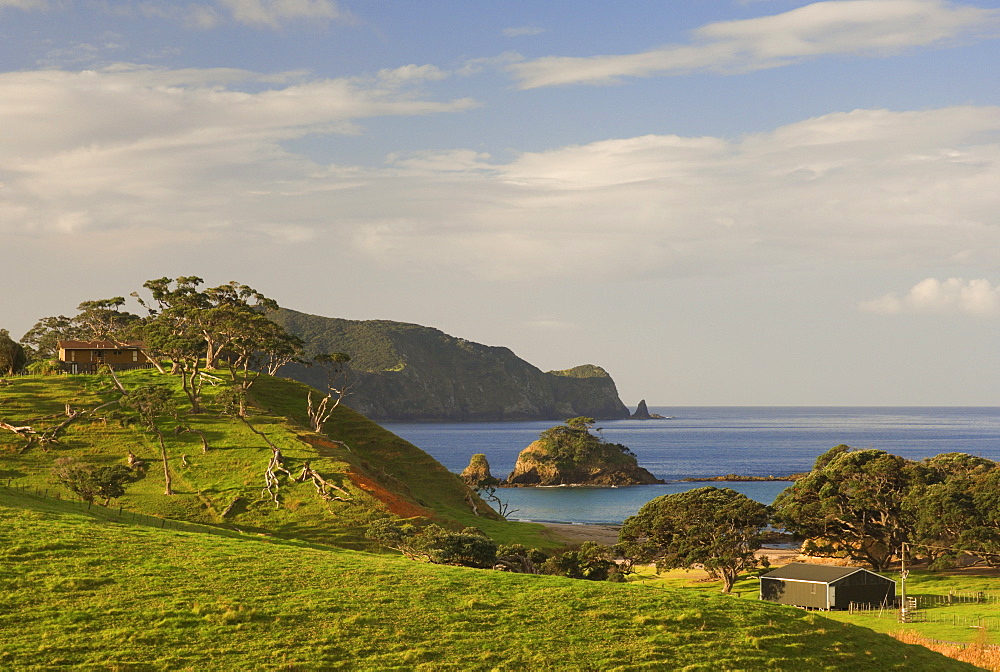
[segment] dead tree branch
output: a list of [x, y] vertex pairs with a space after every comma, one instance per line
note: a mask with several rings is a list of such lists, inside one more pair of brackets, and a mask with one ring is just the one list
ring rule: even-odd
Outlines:
[[312, 469], [309, 461], [305, 461], [301, 474], [295, 479], [297, 483], [312, 479], [315, 487], [321, 498], [327, 501], [353, 501], [346, 498], [334, 495], [329, 491], [332, 489], [339, 491], [345, 495], [349, 495], [348, 491], [324, 479], [316, 470]]

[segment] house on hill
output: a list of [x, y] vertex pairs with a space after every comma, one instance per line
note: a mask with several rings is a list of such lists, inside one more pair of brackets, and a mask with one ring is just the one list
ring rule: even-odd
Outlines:
[[760, 600], [812, 609], [847, 609], [851, 603], [878, 606], [884, 604], [891, 606], [895, 604], [895, 581], [863, 568], [799, 563], [793, 563], [760, 576]]
[[73, 374], [84, 373], [96, 373], [101, 365], [106, 365], [116, 370], [124, 370], [138, 368], [145, 368], [151, 364], [142, 352], [143, 342], [134, 342], [119, 344], [109, 341], [58, 341], [58, 357], [62, 371]]

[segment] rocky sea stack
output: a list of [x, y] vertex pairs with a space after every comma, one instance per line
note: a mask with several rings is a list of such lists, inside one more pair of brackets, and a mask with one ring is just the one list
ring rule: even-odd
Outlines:
[[635, 412], [630, 415], [630, 419], [640, 420], [661, 419], [666, 419], [665, 416], [654, 413], [650, 414], [645, 400], [643, 398], [639, 403]]
[[664, 483], [639, 465], [635, 454], [625, 446], [608, 442], [590, 433], [589, 429], [595, 423], [593, 418], [580, 417], [568, 420], [565, 424], [544, 431], [539, 438], [520, 453], [514, 470], [504, 483], [509, 486], [543, 486], [566, 485], [620, 486]]
[[485, 454], [474, 454], [470, 460], [469, 464], [462, 472], [460, 476], [465, 483], [471, 487], [475, 487], [484, 482], [496, 482], [490, 471], [490, 467]]

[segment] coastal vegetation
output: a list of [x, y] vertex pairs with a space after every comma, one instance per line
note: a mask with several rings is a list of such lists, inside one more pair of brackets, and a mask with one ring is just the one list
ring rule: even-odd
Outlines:
[[[449, 420], [453, 421], [554, 420], [583, 414], [604, 419], [628, 417], [629, 411], [620, 400], [613, 378], [601, 367], [587, 364], [564, 370], [543, 372], [504, 347], [489, 346], [462, 339], [425, 326], [382, 320], [351, 320], [323, 317], [281, 308], [267, 313], [269, 318], [302, 340], [306, 356], [324, 352], [344, 352], [351, 356], [351, 407], [376, 421]], [[322, 389], [326, 378], [321, 370], [294, 361], [282, 369], [282, 375]]]
[[636, 456], [627, 446], [609, 442], [589, 432], [595, 423], [594, 417], [574, 417], [562, 424], [543, 431], [538, 439], [520, 453], [513, 471], [505, 481], [505, 485], [597, 485], [612, 486], [663, 483], [639, 465]]
[[768, 507], [728, 488], [703, 487], [685, 492], [657, 497], [643, 506], [636, 515], [626, 519], [620, 533], [624, 553], [636, 564], [654, 562], [657, 570], [702, 567], [714, 578], [722, 578], [724, 593], [729, 593], [739, 575], [760, 566], [761, 560], [756, 553], [763, 543], [763, 531], [770, 521]]

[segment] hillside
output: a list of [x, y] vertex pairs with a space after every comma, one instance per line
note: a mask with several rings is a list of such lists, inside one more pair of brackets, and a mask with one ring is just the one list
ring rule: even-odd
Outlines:
[[[424, 420], [485, 421], [546, 419], [559, 420], [582, 415], [603, 419], [627, 418], [630, 412], [620, 400], [613, 379], [599, 366], [585, 365], [562, 371], [544, 372], [516, 356], [509, 348], [488, 346], [453, 337], [430, 327], [381, 320], [359, 321], [314, 316], [282, 308], [269, 316], [306, 342], [306, 353], [346, 352], [358, 377], [351, 390], [350, 403], [355, 409], [373, 420]], [[322, 389], [327, 380], [320, 369], [288, 364], [280, 374]]]
[[[474, 499], [482, 516], [475, 515], [467, 498], [473, 496], [462, 482], [429, 455], [341, 404], [319, 435], [307, 430], [305, 384], [262, 376], [251, 389], [253, 397], [249, 421], [283, 452], [291, 477], [279, 473], [278, 506], [263, 489], [265, 471], [272, 452], [262, 437], [235, 419], [221, 416], [215, 398], [228, 387], [224, 378], [205, 391], [207, 411], [193, 416], [182, 407], [177, 421], [168, 418], [163, 424], [175, 495], [165, 497], [162, 463], [156, 438], [134, 422], [134, 415], [113, 405], [71, 423], [57, 443], [24, 449], [24, 440], [10, 431], [0, 431], [0, 482], [11, 481], [70, 496], [66, 489], [55, 485], [50, 473], [57, 459], [69, 457], [94, 465], [123, 464], [129, 450], [147, 463], [146, 476], [131, 485], [120, 502], [126, 510], [212, 524], [219, 524], [356, 548], [370, 547], [363, 533], [372, 520], [389, 515], [432, 519], [452, 527], [477, 526], [499, 541], [521, 540], [552, 546], [541, 535], [541, 526], [510, 523], [498, 519], [480, 500]], [[76, 410], [91, 410], [120, 398], [106, 377], [90, 376], [16, 377], [0, 388], [0, 419], [16, 425], [52, 426], [64, 418], [66, 403]], [[171, 387], [177, 400], [183, 399], [178, 378], [141, 370], [118, 374], [129, 390], [151, 384]], [[330, 483], [344, 489], [343, 501], [321, 499], [312, 481], [294, 482], [306, 461]], [[195, 430], [178, 434], [172, 430], [179, 425]], [[204, 453], [199, 432], [205, 436], [210, 448]]]
[[429, 565], [391, 557], [239, 533], [182, 532], [125, 524], [81, 510], [78, 505], [20, 494], [0, 485], [0, 584], [4, 597], [0, 618], [0, 667], [12, 669], [262, 669], [516, 669], [549, 670], [610, 669], [775, 670], [971, 670], [975, 668], [870, 631], [794, 609], [683, 590], [593, 582]]

